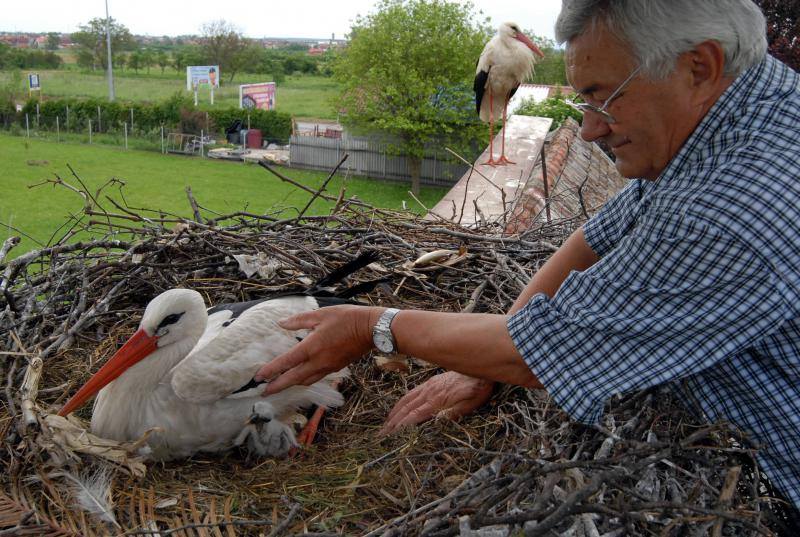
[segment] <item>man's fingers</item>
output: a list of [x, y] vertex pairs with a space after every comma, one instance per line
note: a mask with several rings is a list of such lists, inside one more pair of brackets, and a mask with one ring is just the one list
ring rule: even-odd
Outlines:
[[278, 325], [285, 330], [290, 330], [313, 329], [318, 324], [316, 311], [311, 311], [298, 314], [282, 320], [278, 321]]
[[433, 417], [438, 411], [436, 406], [429, 401], [425, 401], [418, 405], [412, 406], [407, 406], [391, 420], [388, 420], [379, 432], [379, 434], [389, 434], [407, 426], [415, 425]]
[[254, 379], [259, 382], [265, 379], [271, 379], [288, 370], [301, 364], [307, 360], [307, 354], [299, 346], [295, 346], [284, 354], [267, 363], [258, 370], [254, 376]]
[[398, 414], [406, 412], [408, 407], [414, 406], [416, 401], [423, 395], [425, 383], [414, 388], [402, 397], [394, 406], [387, 417], [386, 422], [390, 421]]
[[290, 369], [269, 382], [261, 395], [266, 396], [271, 395], [281, 391], [286, 388], [297, 385], [309, 385], [318, 380], [324, 376], [310, 370], [309, 364], [305, 363]]

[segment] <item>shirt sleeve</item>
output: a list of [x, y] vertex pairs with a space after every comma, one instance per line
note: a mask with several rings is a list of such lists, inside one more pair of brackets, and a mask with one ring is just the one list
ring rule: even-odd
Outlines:
[[[777, 329], [792, 314], [782, 294], [776, 291], [775, 277], [749, 249], [721, 231], [692, 224], [675, 224], [671, 235], [666, 237], [637, 228], [620, 240], [615, 248], [588, 270], [570, 274], [552, 299], [543, 294], [535, 295], [524, 308], [510, 318], [508, 326], [511, 337], [527, 364], [559, 406], [578, 421], [591, 424], [599, 420], [606, 400], [613, 395], [646, 388], [695, 374], [738, 352]], [[599, 242], [608, 243], [605, 235]]]
[[603, 206], [599, 212], [584, 225], [584, 233], [585, 239], [594, 252], [602, 257], [615, 246], [633, 224], [635, 220], [638, 206], [642, 196], [641, 180], [631, 180], [613, 197]]

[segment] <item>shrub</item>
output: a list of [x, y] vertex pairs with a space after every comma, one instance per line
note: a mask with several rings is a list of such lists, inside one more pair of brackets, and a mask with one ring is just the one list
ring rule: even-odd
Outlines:
[[525, 99], [515, 112], [516, 114], [523, 115], [543, 117], [548, 117], [554, 119], [550, 130], [555, 130], [562, 124], [567, 117], [571, 117], [580, 123], [582, 120], [582, 113], [570, 106], [565, 102], [566, 96], [559, 94], [555, 96], [536, 103], [533, 99]]
[[[25, 113], [31, 118], [35, 116], [37, 103], [39, 104], [40, 126], [55, 128], [57, 116], [63, 130], [84, 131], [91, 119], [94, 132], [121, 131], [125, 122], [131, 130], [130, 120], [133, 109], [134, 129], [140, 132], [157, 132], [163, 126], [168, 130], [199, 134], [200, 130], [209, 130], [211, 134], [222, 134], [222, 130], [238, 119], [245, 123], [249, 112], [251, 128], [260, 129], [265, 140], [287, 142], [291, 133], [291, 115], [282, 112], [258, 110], [242, 110], [234, 107], [205, 110], [195, 109], [190, 98], [179, 92], [162, 102], [152, 103], [110, 102], [99, 99], [76, 99], [72, 98], [50, 99], [40, 102], [35, 98], [29, 99], [16, 119], [19, 125], [25, 126]], [[4, 113], [11, 114], [11, 110], [7, 110], [0, 103], [0, 124]], [[100, 111], [102, 129], [97, 129], [98, 106]], [[65, 122], [69, 106], [69, 125]]]

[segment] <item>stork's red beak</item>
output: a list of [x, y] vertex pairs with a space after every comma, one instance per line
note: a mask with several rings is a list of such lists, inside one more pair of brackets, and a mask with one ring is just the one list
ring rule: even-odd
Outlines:
[[80, 406], [87, 400], [98, 392], [105, 386], [121, 375], [126, 370], [156, 350], [158, 337], [148, 335], [143, 329], [139, 329], [115, 354], [98, 372], [94, 374], [64, 406], [59, 412], [59, 416], [65, 416]]
[[531, 41], [527, 36], [520, 32], [517, 32], [515, 38], [524, 44], [530, 49], [537, 55], [541, 58], [545, 56], [538, 46]]

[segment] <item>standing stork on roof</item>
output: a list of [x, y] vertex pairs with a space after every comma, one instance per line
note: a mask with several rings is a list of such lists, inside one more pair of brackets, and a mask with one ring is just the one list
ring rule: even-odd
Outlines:
[[[497, 33], [485, 46], [478, 61], [474, 83], [474, 89], [476, 96], [476, 108], [481, 120], [490, 124], [489, 146], [489, 159], [483, 164], [496, 165], [515, 164], [504, 155], [507, 104], [519, 86], [531, 73], [537, 56], [543, 58], [544, 54], [519, 28], [518, 24], [507, 22], [500, 25]], [[493, 157], [493, 122], [502, 114], [503, 123], [501, 155], [496, 161]]]
[[199, 451], [216, 452], [243, 445], [259, 455], [283, 456], [297, 444], [289, 418], [299, 409], [315, 404], [321, 407], [338, 407], [344, 400], [334, 385], [349, 372], [345, 369], [308, 386], [299, 386], [262, 398], [264, 381], [256, 382], [253, 375], [268, 361], [286, 352], [306, 335], [307, 331], [288, 331], [277, 325], [278, 321], [299, 313], [335, 304], [347, 303], [349, 297], [373, 287], [376, 282], [364, 282], [334, 296], [327, 287], [375, 260], [375, 252], [362, 255], [332, 272], [307, 291], [291, 295], [216, 306], [207, 310], [201, 293], [187, 289], [171, 289], [158, 295], [147, 305], [138, 329], [105, 365], [87, 381], [58, 413], [64, 417], [96, 394], [91, 423], [91, 431], [98, 436], [120, 441], [134, 441], [152, 429], [158, 429], [147, 437], [151, 458], [163, 460], [189, 456]]

